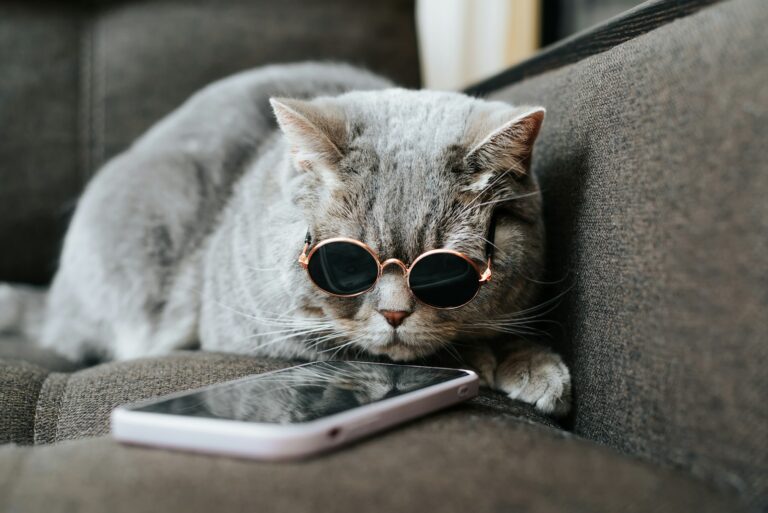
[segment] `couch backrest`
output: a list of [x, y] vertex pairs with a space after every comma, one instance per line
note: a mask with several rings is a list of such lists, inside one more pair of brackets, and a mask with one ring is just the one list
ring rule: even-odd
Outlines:
[[564, 278], [570, 288], [557, 313], [564, 327], [573, 372], [576, 400], [573, 428], [579, 434], [668, 465], [686, 468], [704, 478], [740, 488], [757, 507], [768, 507], [768, 369], [768, 48], [768, 10], [763, 0], [722, 1], [593, 56], [492, 92], [489, 97], [518, 104], [540, 104], [549, 109], [534, 157], [534, 171], [539, 175], [545, 200], [550, 264], [553, 280]]
[[356, 63], [383, 74], [404, 85], [415, 86], [419, 83], [413, 0], [393, 0], [385, 2], [286, 0], [90, 1], [71, 2], [0, 2], [0, 249], [0, 281], [46, 282], [54, 271], [61, 237], [77, 198], [85, 182], [104, 161], [127, 147], [137, 136], [199, 88], [230, 73], [264, 64], [312, 59], [330, 59]]

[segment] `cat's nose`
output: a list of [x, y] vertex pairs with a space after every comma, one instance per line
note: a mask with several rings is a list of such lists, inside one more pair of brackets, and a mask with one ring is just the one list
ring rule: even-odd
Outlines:
[[380, 310], [380, 313], [385, 317], [389, 324], [396, 328], [401, 325], [405, 318], [409, 316], [411, 312], [399, 310]]

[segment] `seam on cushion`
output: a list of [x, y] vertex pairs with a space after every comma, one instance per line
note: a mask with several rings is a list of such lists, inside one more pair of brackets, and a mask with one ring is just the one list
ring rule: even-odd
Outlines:
[[[36, 387], [32, 400], [36, 410], [39, 400], [42, 388], [50, 373], [46, 370], [33, 364], [28, 364], [24, 361], [21, 365], [26, 368], [29, 373], [28, 376], [35, 378], [37, 373], [43, 373], [45, 378], [39, 380], [40, 386]], [[34, 428], [36, 413], [32, 415], [31, 424], [27, 426], [27, 431], [23, 440], [19, 439], [11, 442], [21, 445], [30, 445], [34, 444]], [[6, 362], [0, 359], [0, 363], [4, 363]]]
[[70, 373], [51, 373], [44, 381], [39, 394], [34, 419], [34, 436], [33, 440], [35, 445], [48, 444], [58, 441], [59, 418], [61, 414], [61, 403], [70, 377]]
[[40, 399], [42, 395], [45, 384], [51, 376], [52, 373], [47, 373], [46, 377], [41, 381], [34, 398], [35, 407], [35, 411], [34, 415], [32, 419], [31, 432], [29, 436], [27, 444], [35, 445], [35, 438], [37, 419], [37, 409], [40, 403]]

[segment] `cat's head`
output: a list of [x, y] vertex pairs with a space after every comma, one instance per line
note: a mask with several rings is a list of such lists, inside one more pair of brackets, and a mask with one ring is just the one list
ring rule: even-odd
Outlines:
[[[310, 100], [272, 99], [273, 109], [288, 143], [291, 164], [301, 176], [294, 197], [302, 210], [314, 242], [337, 236], [359, 240], [373, 249], [382, 261], [394, 257], [409, 265], [425, 251], [440, 248], [453, 249], [469, 256], [484, 268], [487, 238], [492, 217], [496, 219], [492, 281], [481, 288], [475, 299], [459, 309], [437, 310], [414, 299], [399, 266], [389, 266], [371, 291], [353, 298], [332, 297], [313, 287], [308, 300], [326, 316], [355, 348], [401, 361], [430, 355], [442, 347], [515, 331], [516, 323], [511, 315], [530, 305], [543, 260], [543, 233], [538, 186], [530, 171], [531, 151], [545, 115], [542, 107], [517, 108], [503, 103], [480, 100], [459, 94], [395, 89], [380, 91], [354, 92], [337, 97]], [[384, 311], [402, 312], [406, 316], [396, 328], [385, 316]], [[303, 241], [296, 240], [297, 255]]]

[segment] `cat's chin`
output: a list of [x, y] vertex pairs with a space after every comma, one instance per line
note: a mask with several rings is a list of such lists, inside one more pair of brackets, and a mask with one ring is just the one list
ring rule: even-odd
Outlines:
[[425, 346], [414, 341], [409, 337], [401, 335], [393, 331], [379, 337], [375, 340], [371, 340], [365, 345], [365, 349], [371, 354], [379, 356], [385, 356], [394, 361], [410, 361], [427, 356], [434, 352], [436, 348]]
[[413, 350], [414, 349], [402, 344], [393, 344], [383, 347], [368, 347], [368, 352], [377, 356], [385, 356], [395, 362], [406, 362], [417, 359], [420, 356], [422, 356], [422, 352]]
[[371, 354], [379, 356], [385, 356], [394, 361], [410, 361], [416, 359], [423, 354], [401, 343], [395, 343], [384, 346], [378, 346], [368, 347], [367, 349]]

